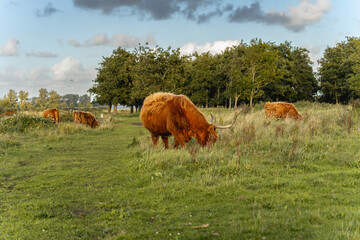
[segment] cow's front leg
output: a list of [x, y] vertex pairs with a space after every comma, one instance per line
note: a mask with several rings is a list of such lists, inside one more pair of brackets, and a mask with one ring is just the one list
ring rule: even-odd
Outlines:
[[165, 149], [169, 148], [168, 140], [168, 136], [161, 136], [164, 146]]
[[151, 134], [152, 138], [152, 139], [154, 146], [156, 146], [158, 142], [158, 138], [159, 136], [155, 134]]
[[178, 148], [179, 144], [183, 147], [185, 147], [185, 140], [184, 139], [180, 137], [180, 138], [175, 137], [174, 146], [174, 148]]

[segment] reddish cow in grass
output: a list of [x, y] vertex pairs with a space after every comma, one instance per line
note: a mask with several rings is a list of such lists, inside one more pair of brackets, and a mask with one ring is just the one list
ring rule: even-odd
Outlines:
[[59, 110], [56, 108], [52, 108], [48, 109], [44, 111], [43, 110], [42, 117], [53, 120], [55, 123], [59, 123], [60, 121], [60, 117]]
[[301, 120], [303, 119], [301, 115], [298, 112], [296, 108], [293, 104], [284, 102], [266, 102], [265, 107], [265, 112], [266, 118], [280, 118], [282, 119], [289, 118]]
[[99, 126], [99, 122], [98, 122], [93, 114], [88, 112], [78, 111], [74, 111], [73, 114], [73, 119], [75, 123], [79, 123], [84, 124], [93, 128]]
[[232, 124], [225, 126], [220, 126], [208, 123], [204, 116], [186, 96], [182, 95], [175, 95], [171, 93], [164, 93], [160, 92], [148, 96], [144, 101], [140, 114], [140, 118], [144, 127], [150, 131], [154, 145], [157, 145], [159, 136], [161, 136], [165, 149], [169, 147], [168, 140], [169, 136], [173, 135], [175, 139], [174, 148], [177, 148], [179, 144], [185, 147], [185, 143], [191, 140], [191, 137], [195, 137], [198, 143], [204, 146], [213, 143], [217, 140], [218, 136], [216, 129], [229, 128], [236, 122], [236, 117]]

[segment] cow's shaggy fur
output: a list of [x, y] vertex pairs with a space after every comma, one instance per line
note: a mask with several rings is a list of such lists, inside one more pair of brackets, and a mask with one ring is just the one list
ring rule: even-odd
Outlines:
[[56, 108], [51, 108], [49, 109], [48, 109], [42, 112], [42, 117], [53, 120], [55, 123], [59, 123], [60, 121], [60, 117], [59, 110]]
[[265, 107], [265, 112], [266, 118], [280, 118], [282, 119], [289, 118], [302, 120], [302, 117], [298, 112], [296, 108], [293, 104], [284, 102], [266, 102]]
[[203, 146], [208, 144], [213, 143], [217, 140], [218, 136], [216, 129], [213, 124], [207, 122], [206, 118], [204, 116], [186, 96], [182, 95], [175, 95], [171, 93], [156, 93], [149, 96], [145, 99], [140, 114], [140, 118], [144, 127], [150, 131], [154, 145], [157, 145], [158, 137], [161, 136], [165, 148], [169, 148], [168, 141], [168, 137], [173, 135], [175, 139], [174, 147], [177, 148], [179, 144], [185, 147], [185, 143], [191, 140], [191, 137], [195, 137], [198, 143]]
[[73, 119], [75, 123], [79, 123], [84, 124], [93, 128], [99, 126], [99, 123], [93, 114], [89, 112], [78, 111], [74, 111], [73, 114]]

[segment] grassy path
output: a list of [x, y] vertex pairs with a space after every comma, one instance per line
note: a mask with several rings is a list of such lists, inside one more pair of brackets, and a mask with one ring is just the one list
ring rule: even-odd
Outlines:
[[118, 227], [123, 220], [125, 212], [123, 208], [119, 207], [119, 194], [125, 196], [132, 189], [128, 189], [129, 175], [129, 162], [134, 154], [127, 148], [133, 138], [133, 133], [137, 127], [124, 123], [112, 130], [98, 131], [88, 131], [84, 134], [76, 134], [72, 136], [58, 137], [48, 137], [46, 142], [42, 139], [32, 139], [25, 136], [20, 147], [10, 148], [1, 158], [2, 167], [0, 171], [0, 239], [96, 239], [111, 235], [112, 225]]

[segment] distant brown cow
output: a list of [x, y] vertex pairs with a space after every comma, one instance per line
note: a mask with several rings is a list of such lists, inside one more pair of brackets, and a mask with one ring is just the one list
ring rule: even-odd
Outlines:
[[266, 118], [280, 118], [282, 119], [289, 118], [302, 120], [303, 119], [301, 115], [298, 112], [296, 108], [293, 104], [284, 102], [266, 102], [265, 106], [265, 110]]
[[235, 121], [231, 124], [226, 126], [220, 126], [208, 123], [204, 116], [186, 96], [182, 95], [175, 95], [171, 93], [163, 93], [156, 93], [149, 96], [145, 99], [140, 114], [140, 118], [144, 127], [150, 131], [154, 145], [157, 145], [159, 136], [161, 136], [165, 149], [169, 147], [168, 142], [168, 137], [173, 135], [175, 139], [174, 148], [177, 148], [179, 144], [185, 147], [185, 143], [191, 140], [191, 137], [195, 137], [198, 143], [203, 146], [208, 144], [213, 143], [217, 140], [218, 136], [216, 129], [232, 127]]
[[99, 122], [96, 119], [92, 113], [80, 111], [74, 111], [73, 114], [73, 119], [75, 123], [79, 123], [84, 124], [93, 128], [99, 126]]
[[0, 117], [9, 116], [13, 116], [15, 113], [15, 111], [7, 111], [4, 113], [0, 114]]
[[44, 111], [43, 110], [42, 117], [53, 120], [55, 123], [59, 123], [60, 122], [60, 118], [59, 111], [57, 108], [52, 108], [48, 109]]

